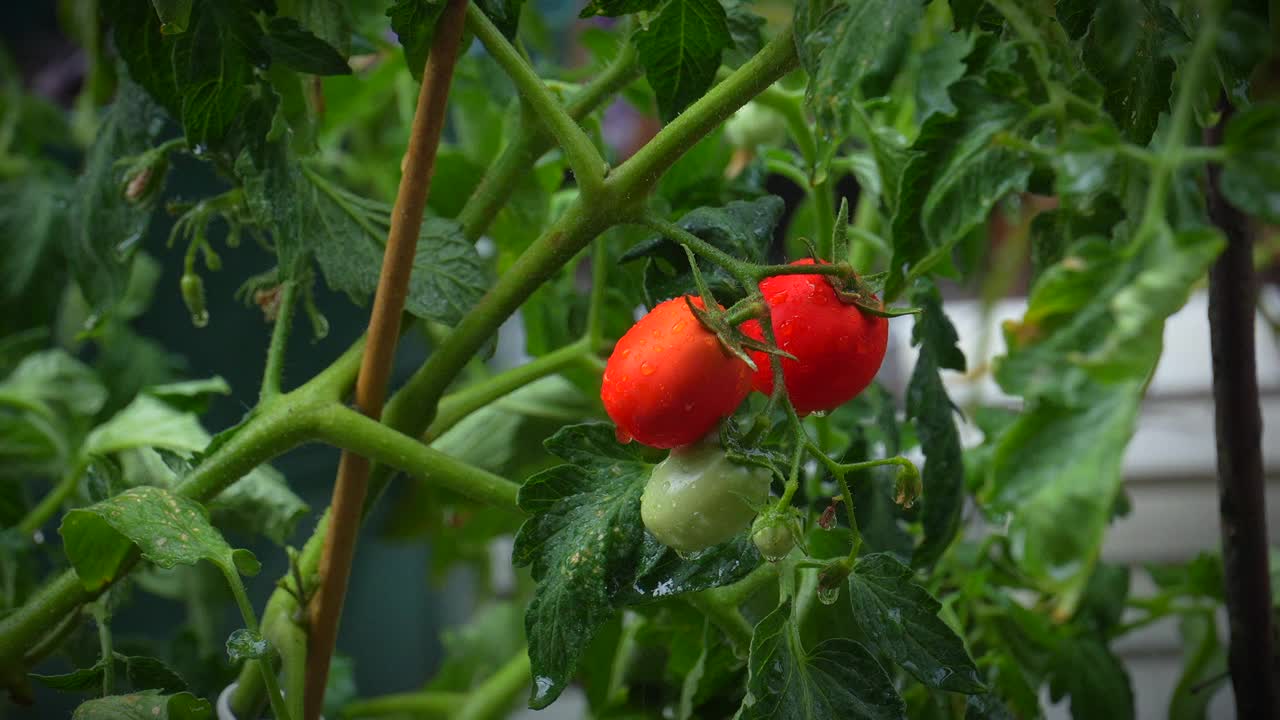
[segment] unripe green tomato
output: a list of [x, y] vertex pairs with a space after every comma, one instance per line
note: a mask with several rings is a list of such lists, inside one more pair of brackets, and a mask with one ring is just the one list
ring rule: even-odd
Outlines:
[[721, 448], [713, 443], [700, 443], [672, 450], [668, 458], [655, 466], [641, 500], [641, 517], [647, 529], [663, 544], [683, 553], [693, 553], [728, 540], [749, 526], [759, 506], [768, 499], [771, 474], [764, 468], [736, 464], [728, 459]]
[[783, 525], [772, 525], [754, 531], [752, 538], [753, 542], [763, 557], [770, 562], [777, 562], [785, 558], [795, 545], [794, 539], [791, 530]]
[[749, 102], [731, 116], [725, 125], [725, 137], [734, 147], [752, 149], [762, 145], [780, 145], [786, 140], [786, 123], [778, 112], [754, 102]]

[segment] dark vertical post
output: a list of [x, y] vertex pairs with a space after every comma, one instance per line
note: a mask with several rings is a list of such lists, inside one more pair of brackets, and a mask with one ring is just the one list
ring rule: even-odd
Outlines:
[[[1252, 242], [1246, 218], [1223, 198], [1219, 187], [1221, 168], [1213, 164], [1209, 169], [1208, 209], [1212, 222], [1225, 234], [1227, 246], [1210, 271], [1209, 301], [1222, 549], [1230, 633], [1229, 662], [1238, 718], [1277, 718], [1277, 693], [1273, 663], [1273, 641], [1264, 476], [1261, 442], [1262, 426], [1255, 358], [1255, 317], [1257, 285], [1252, 256]], [[1204, 132], [1207, 145], [1220, 145], [1224, 128], [1232, 114], [1232, 108], [1224, 99], [1220, 123]]]

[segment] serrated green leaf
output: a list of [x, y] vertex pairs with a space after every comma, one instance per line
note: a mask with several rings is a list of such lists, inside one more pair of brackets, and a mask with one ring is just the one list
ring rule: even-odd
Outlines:
[[239, 663], [246, 660], [256, 660], [265, 659], [271, 656], [272, 649], [269, 643], [260, 633], [241, 628], [232, 632], [226, 642], [226, 649], [228, 656], [232, 663]]
[[106, 422], [94, 429], [85, 441], [84, 452], [89, 455], [106, 455], [138, 447], [155, 447], [185, 454], [197, 452], [207, 445], [209, 437], [194, 415], [180, 411], [156, 398], [146, 395], [140, 395], [129, 405]]
[[521, 10], [526, 0], [475, 0], [482, 11], [509, 40], [516, 38]]
[[309, 511], [308, 505], [288, 487], [282, 474], [268, 465], [261, 465], [225, 489], [210, 503], [209, 508], [219, 525], [228, 529], [263, 535], [279, 545], [284, 545], [293, 534], [298, 523]]
[[921, 53], [919, 74], [916, 87], [917, 119], [923, 124], [932, 114], [953, 115], [958, 109], [949, 96], [949, 87], [963, 77], [966, 71], [964, 59], [973, 49], [974, 41], [972, 34], [951, 32], [942, 35], [937, 42]]
[[173, 695], [163, 695], [147, 692], [128, 695], [112, 696], [88, 701], [78, 706], [72, 716], [73, 720], [211, 720], [214, 716], [212, 707], [207, 700], [185, 692]]
[[[71, 202], [72, 182], [65, 174], [51, 171], [47, 173], [28, 173], [20, 179], [0, 184], [0, 236], [8, 238], [22, 238], [23, 242], [12, 242], [0, 257], [0, 303], [21, 307], [31, 316], [20, 318], [27, 323], [50, 316], [60, 297], [62, 280], [55, 280], [66, 273], [57, 253], [60, 241], [69, 231], [68, 216], [63, 210]], [[0, 333], [6, 334], [17, 318], [0, 320]]]
[[864, 718], [868, 720], [906, 720], [906, 709], [890, 678], [866, 649], [857, 642], [841, 638], [828, 640], [809, 650], [803, 649], [790, 619], [791, 605], [786, 601], [756, 625], [751, 642], [746, 697], [736, 717], [745, 720], [842, 720], [849, 718]]
[[720, 63], [723, 50], [732, 44], [727, 15], [719, 0], [681, 0], [667, 3], [648, 25], [635, 33], [633, 40], [637, 50], [640, 63], [657, 98], [660, 114], [664, 122], [669, 122], [710, 88]]
[[729, 541], [685, 557], [660, 543], [650, 534], [645, 535], [634, 577], [629, 586], [621, 588], [615, 596], [615, 602], [628, 605], [661, 600], [671, 596], [728, 585], [743, 577], [760, 564], [761, 557], [747, 531]]
[[721, 0], [726, 12], [729, 31], [732, 40], [731, 47], [725, 51], [725, 63], [733, 67], [739, 66], [757, 53], [764, 47], [765, 41], [764, 31], [765, 19], [750, 10], [750, 0]]
[[182, 102], [177, 78], [172, 61], [174, 38], [161, 32], [161, 21], [155, 12], [145, 4], [131, 0], [102, 0], [102, 10], [111, 21], [114, 41], [117, 51], [128, 67], [129, 76], [175, 119], [180, 120]]
[[278, 17], [270, 20], [267, 26], [265, 45], [273, 60], [299, 72], [320, 75], [338, 75], [352, 73], [346, 60], [339, 51], [303, 27], [295, 19]]
[[1248, 214], [1270, 223], [1280, 223], [1280, 103], [1258, 103], [1233, 117], [1228, 124], [1224, 136], [1224, 144], [1230, 154], [1222, 170], [1220, 185], [1222, 193], [1235, 207]]
[[397, 0], [385, 13], [390, 19], [391, 28], [396, 34], [403, 47], [408, 68], [415, 79], [421, 79], [429, 51], [433, 43], [435, 27], [444, 9], [445, 3], [440, 0]]
[[193, 565], [202, 560], [208, 560], [224, 568], [233, 567], [232, 549], [209, 521], [205, 510], [199, 503], [161, 488], [145, 486], [136, 487], [94, 505], [69, 511], [64, 517], [59, 531], [63, 538], [65, 552], [85, 588], [91, 591], [98, 590], [117, 578], [123, 563], [135, 544], [145, 559], [163, 568], [171, 568], [178, 564]]
[[926, 461], [923, 469], [922, 520], [925, 537], [912, 558], [913, 565], [929, 565], [945, 551], [958, 532], [964, 503], [965, 475], [962, 449], [954, 415], [956, 409], [948, 396], [940, 374], [943, 368], [964, 372], [965, 360], [957, 345], [956, 331], [944, 313], [940, 295], [932, 283], [923, 282], [913, 291], [912, 302], [926, 309], [917, 320], [912, 339], [921, 349], [908, 386], [907, 397], [907, 416], [914, 421]]
[[850, 123], [850, 104], [859, 100], [881, 96], [887, 91], [905, 58], [913, 35], [923, 15], [923, 3], [897, 0], [829, 0], [817, 3], [803, 2], [797, 4], [795, 31], [800, 60], [809, 77], [805, 100], [817, 117], [819, 128], [830, 138], [842, 138]]
[[148, 228], [151, 208], [130, 203], [123, 194], [125, 168], [116, 162], [120, 157], [137, 154], [153, 146], [164, 128], [164, 114], [137, 84], [122, 82], [113, 106], [99, 128], [72, 197], [72, 229], [65, 237], [63, 251], [85, 299], [94, 312], [105, 315], [124, 296], [127, 287], [130, 265], [128, 259]]
[[925, 123], [910, 150], [898, 186], [901, 190], [892, 220], [893, 249], [892, 272], [886, 284], [886, 294], [892, 299], [903, 289], [902, 268], [907, 267], [918, 272], [946, 259], [954, 245], [985, 222], [993, 206], [1007, 194], [1025, 189], [1032, 167], [1030, 159], [993, 143], [996, 134], [1011, 129], [1026, 115], [1023, 107], [995, 95], [979, 81], [969, 78], [952, 85], [951, 96], [958, 109], [954, 118], [936, 114]]
[[854, 621], [862, 631], [871, 647], [889, 657], [919, 681], [932, 688], [971, 694], [983, 692], [984, 687], [962, 638], [937, 615], [942, 605], [914, 580], [913, 570], [887, 554], [880, 553], [861, 557], [849, 577], [849, 595]]
[[45, 687], [65, 693], [88, 693], [101, 692], [103, 685], [103, 677], [105, 670], [105, 659], [88, 668], [80, 668], [68, 673], [49, 675], [31, 673], [27, 676]]
[[532, 515], [517, 532], [512, 561], [517, 567], [530, 566], [539, 586], [526, 612], [525, 624], [534, 679], [530, 708], [549, 706], [568, 684], [580, 656], [599, 626], [614, 615], [610, 587], [634, 562], [645, 532], [639, 520], [639, 500], [652, 467], [635, 449], [617, 444], [609, 425], [570, 425], [547, 441], [548, 450], [573, 464], [557, 466], [530, 478], [520, 489], [519, 507]]
[[60, 409], [72, 415], [87, 418], [96, 414], [103, 406], [107, 398], [106, 390], [91, 369], [61, 349], [42, 351], [26, 356], [0, 385], [0, 391], [8, 395], [45, 406], [50, 413], [55, 409]]
[[193, 0], [150, 0], [161, 22], [161, 31], [165, 34], [177, 34], [185, 31], [189, 23]]
[[1103, 106], [1114, 119], [1127, 139], [1142, 146], [1149, 141], [1156, 128], [1160, 113], [1168, 113], [1175, 65], [1169, 51], [1172, 46], [1185, 41], [1185, 34], [1172, 11], [1157, 0], [1106, 0], [1097, 5], [1093, 20], [1083, 41], [1082, 56], [1087, 68], [1104, 89]]
[[1129, 676], [1120, 660], [1099, 640], [1092, 637], [1070, 638], [1061, 643], [1053, 662], [1050, 686], [1051, 696], [1055, 701], [1069, 695], [1072, 718], [1080, 720], [1103, 717], [1119, 720], [1131, 720], [1135, 717], [1134, 698]]
[[247, 90], [254, 82], [254, 66], [265, 67], [271, 59], [263, 46], [263, 32], [255, 19], [241, 3], [202, 3], [195, 6], [188, 31], [175, 37], [172, 52], [174, 76], [180, 91], [180, 117], [189, 144], [194, 148], [214, 148], [227, 140], [233, 129], [244, 117], [251, 100]]
[[[702, 207], [689, 212], [678, 221], [677, 225], [738, 259], [753, 262], [763, 262], [776, 227], [786, 206], [780, 197], [769, 195], [752, 201], [733, 201], [720, 208]], [[645, 267], [644, 284], [646, 303], [651, 307], [667, 299], [697, 292], [687, 257], [681, 245], [662, 237], [655, 237], [634, 246], [621, 258], [624, 263], [642, 257], [649, 258]], [[704, 259], [698, 259], [699, 268], [717, 300], [727, 306], [746, 292], [727, 271]]]
[[1124, 141], [1112, 125], [1092, 125], [1072, 129], [1057, 146], [1051, 160], [1055, 173], [1055, 190], [1062, 202], [1082, 211], [1091, 211], [1096, 198], [1103, 192], [1119, 193], [1123, 191], [1127, 177], [1128, 166], [1123, 159], [1117, 156], [1117, 149]]

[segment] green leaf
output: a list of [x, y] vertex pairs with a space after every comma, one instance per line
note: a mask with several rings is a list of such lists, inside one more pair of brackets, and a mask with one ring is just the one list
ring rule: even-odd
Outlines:
[[1099, 3], [1083, 43], [1082, 54], [1085, 65], [1104, 90], [1103, 107], [1113, 117], [1127, 139], [1144, 146], [1154, 134], [1160, 114], [1168, 112], [1175, 66], [1169, 50], [1175, 45], [1185, 42], [1185, 34], [1172, 11], [1157, 0], [1107, 0]]
[[937, 615], [942, 606], [928, 591], [913, 581], [914, 575], [911, 569], [888, 554], [880, 553], [861, 557], [849, 577], [849, 596], [854, 620], [862, 631], [871, 647], [889, 657], [919, 681], [934, 689], [973, 694], [985, 691], [978, 672], [962, 638]]
[[276, 17], [268, 22], [265, 45], [273, 60], [299, 72], [321, 75], [338, 75], [352, 73], [346, 59], [336, 49], [303, 27], [295, 19]]
[[998, 133], [1012, 129], [1025, 115], [1024, 108], [993, 93], [981, 83], [969, 77], [951, 86], [951, 96], [958, 109], [954, 117], [935, 114], [925, 123], [910, 150], [897, 187], [902, 188], [892, 219], [893, 250], [892, 271], [885, 288], [890, 299], [903, 289], [905, 279], [901, 269], [905, 266], [918, 273], [947, 259], [953, 247], [968, 234], [983, 225], [995, 204], [1008, 194], [1025, 189], [1033, 167], [1030, 159], [992, 142]]
[[726, 51], [725, 63], [733, 67], [739, 66], [764, 48], [765, 40], [764, 32], [765, 20], [750, 10], [749, 0], [721, 0], [726, 12], [729, 31], [732, 39], [731, 48]]
[[47, 406], [51, 411], [55, 408], [72, 415], [88, 418], [96, 414], [103, 406], [107, 398], [106, 390], [92, 370], [81, 362], [60, 349], [42, 351], [26, 356], [0, 385], [0, 392], [32, 402]]
[[[1122, 481], [1121, 469], [1124, 452], [1135, 426], [1144, 385], [1140, 379], [1094, 389], [1077, 407], [1066, 407], [1048, 399], [1037, 401], [999, 437], [989, 471], [989, 493], [992, 510], [1011, 512], [1009, 534], [1019, 566], [1059, 592], [1056, 601], [1061, 612], [1073, 612], [1101, 548], [1102, 537]], [[1063, 516], [1072, 518], [1071, 523], [1062, 523]]]
[[163, 568], [171, 568], [178, 564], [193, 565], [202, 560], [208, 560], [223, 568], [231, 568], [234, 564], [231, 548], [216, 529], [209, 523], [206, 511], [199, 503], [161, 488], [145, 486], [133, 488], [91, 506], [71, 510], [65, 515], [60, 528], [66, 554], [85, 588], [92, 592], [104, 587], [117, 577], [133, 546], [137, 546], [143, 558]]
[[957, 345], [956, 331], [943, 311], [941, 297], [933, 284], [923, 280], [912, 294], [912, 304], [926, 308], [917, 321], [913, 333], [913, 342], [919, 346], [920, 352], [908, 386], [907, 397], [907, 416], [914, 421], [926, 461], [923, 469], [922, 520], [925, 538], [913, 555], [913, 565], [929, 565], [942, 555], [958, 532], [964, 503], [965, 475], [962, 449], [954, 415], [956, 409], [946, 392], [940, 373], [943, 368], [964, 372], [965, 360]]
[[261, 465], [225, 489], [210, 503], [209, 509], [221, 528], [263, 535], [279, 545], [284, 545], [293, 534], [298, 523], [309, 511], [308, 505], [289, 488], [282, 473], [267, 465]]
[[231, 394], [231, 387], [220, 375], [205, 379], [181, 381], [152, 386], [144, 389], [145, 393], [161, 400], [173, 407], [184, 411], [198, 414], [206, 411], [213, 396], [218, 395], [226, 396]]
[[615, 603], [633, 604], [660, 600], [673, 596], [728, 585], [742, 578], [760, 564], [761, 558], [747, 531], [731, 540], [683, 558], [675, 551], [664, 546], [651, 535], [645, 534], [638, 564], [634, 570], [635, 576], [629, 586], [621, 588], [615, 596]]
[[269, 643], [260, 633], [241, 628], [233, 631], [226, 641], [226, 650], [229, 658], [234, 665], [246, 660], [266, 659], [271, 656], [272, 649]]
[[[239, 2], [197, 4], [192, 14], [190, 29], [174, 39], [172, 57], [175, 79], [180, 90], [180, 115], [188, 144], [194, 148], [215, 148], [230, 138], [232, 130], [246, 117], [251, 98], [247, 89], [254, 84], [254, 66], [266, 67], [271, 59], [264, 47], [262, 29], [250, 12]], [[256, 132], [265, 133], [266, 128], [259, 128]]]
[[443, 629], [441, 640], [444, 650], [444, 661], [427, 686], [428, 690], [454, 692], [469, 692], [489, 678], [517, 653], [524, 652], [524, 631], [520, 605], [510, 602], [499, 602], [485, 605], [478, 609], [465, 625]]
[[185, 31], [189, 23], [193, 0], [150, 0], [161, 22], [161, 32], [165, 34], [177, 34]]
[[521, 10], [526, 0], [476, 0], [483, 13], [488, 17], [507, 39], [512, 40], [516, 38]]
[[211, 720], [214, 716], [213, 709], [208, 701], [186, 692], [173, 695], [163, 695], [147, 692], [128, 695], [106, 697], [88, 701], [78, 706], [72, 716], [73, 720]]
[[145, 395], [140, 395], [129, 405], [106, 422], [94, 429], [85, 442], [84, 453], [91, 455], [106, 455], [138, 447], [154, 447], [187, 454], [202, 450], [208, 443], [209, 437], [193, 414], [181, 412], [158, 399]]
[[964, 60], [974, 47], [974, 36], [964, 33], [949, 32], [942, 35], [937, 42], [921, 53], [919, 75], [916, 86], [917, 119], [923, 124], [932, 114], [954, 115], [958, 109], [949, 96], [949, 87], [963, 77], [966, 71]]
[[45, 687], [65, 693], [90, 693], [101, 692], [103, 685], [103, 677], [105, 669], [105, 661], [100, 661], [91, 667], [77, 669], [69, 673], [53, 675], [44, 675], [31, 672], [28, 677]]
[[556, 699], [567, 685], [579, 659], [599, 626], [614, 615], [610, 591], [635, 563], [645, 534], [639, 518], [640, 495], [652, 468], [635, 445], [619, 446], [609, 425], [597, 424], [566, 427], [546, 442], [548, 450], [569, 462], [533, 476], [520, 488], [519, 507], [531, 515], [516, 535], [512, 561], [517, 567], [530, 566], [538, 587], [524, 619], [534, 680], [530, 708], [544, 708]]
[[396, 34], [403, 47], [408, 68], [415, 79], [421, 79], [429, 51], [433, 43], [436, 24], [444, 9], [445, 3], [440, 0], [397, 0], [385, 13], [390, 19], [391, 28]]
[[[167, 693], [176, 693], [188, 690], [187, 683], [161, 660], [145, 656], [129, 656], [115, 652], [114, 662], [127, 677], [134, 690], [156, 690]], [[91, 693], [101, 692], [106, 665], [103, 659], [91, 667], [79, 669], [67, 674], [51, 675], [29, 674], [30, 678], [49, 688], [62, 692]]]
[[664, 0], [590, 0], [579, 14], [582, 19], [598, 16], [617, 17], [622, 15], [651, 10], [657, 7]]
[[175, 119], [181, 120], [181, 93], [172, 60], [174, 37], [161, 32], [161, 21], [155, 12], [145, 4], [134, 0], [103, 0], [102, 9], [111, 22], [116, 50], [127, 65], [130, 78], [144, 89], [156, 103], [162, 107]]
[[1060, 199], [1075, 210], [1091, 211], [1099, 195], [1105, 192], [1122, 192], [1129, 177], [1130, 165], [1117, 155], [1117, 149], [1124, 141], [1114, 126], [1099, 124], [1069, 129], [1067, 136], [1056, 147], [1051, 160], [1055, 174], [1054, 188]]
[[[59, 241], [69, 232], [68, 216], [63, 210], [71, 201], [72, 182], [65, 174], [54, 172], [36, 174], [32, 172], [20, 179], [0, 184], [0, 235], [10, 238], [23, 238], [23, 242], [13, 242], [0, 257], [0, 303], [17, 305], [26, 308], [32, 317], [24, 318], [28, 323], [51, 316], [60, 297], [63, 281], [59, 279], [66, 271], [57, 254]], [[0, 333], [6, 334], [12, 320], [4, 320], [0, 326]]]
[[859, 643], [841, 638], [828, 640], [807, 651], [802, 647], [790, 618], [791, 602], [785, 602], [756, 625], [751, 642], [747, 693], [737, 717], [743, 720], [844, 720], [850, 718], [873, 720], [906, 720], [906, 709], [892, 681], [870, 653]]
[[1271, 102], [1253, 105], [1232, 118], [1225, 129], [1224, 144], [1230, 154], [1223, 168], [1220, 183], [1222, 193], [1236, 208], [1269, 223], [1280, 223], [1280, 103]]
[[165, 126], [163, 113], [138, 85], [127, 81], [122, 83], [113, 106], [99, 128], [72, 197], [72, 230], [65, 236], [63, 252], [86, 300], [99, 319], [125, 295], [130, 269], [129, 257], [146, 232], [151, 216], [150, 208], [130, 203], [123, 194], [125, 168], [115, 162], [121, 157], [138, 154], [154, 145]]
[[[702, 207], [687, 213], [676, 223], [682, 228], [738, 259], [750, 262], [763, 262], [776, 227], [786, 206], [780, 197], [769, 195], [752, 201], [733, 201], [720, 208]], [[651, 307], [667, 299], [697, 292], [686, 254], [679, 244], [660, 236], [637, 244], [621, 257], [623, 263], [642, 257], [649, 258], [645, 268], [644, 285], [646, 304]], [[727, 306], [745, 291], [726, 270], [700, 257], [699, 268], [718, 301]]]
[[1206, 720], [1210, 703], [1229, 677], [1226, 671], [1226, 651], [1219, 640], [1216, 620], [1212, 610], [1185, 614], [1179, 619], [1179, 632], [1183, 648], [1183, 670], [1170, 698], [1168, 713], [1169, 720]]
[[1050, 689], [1051, 698], [1056, 701], [1069, 695], [1072, 718], [1076, 720], [1106, 717], [1118, 720], [1132, 720], [1135, 716], [1133, 692], [1127, 672], [1117, 657], [1097, 639], [1088, 636], [1065, 639], [1060, 645], [1053, 661]]
[[713, 83], [723, 50], [732, 44], [727, 15], [719, 0], [679, 0], [667, 3], [648, 25], [635, 33], [633, 40], [637, 50], [640, 63], [657, 98], [660, 114], [664, 122], [669, 122], [695, 100], [703, 96]]
[[[251, 211], [259, 222], [272, 229], [282, 269], [288, 277], [297, 274], [308, 256], [314, 254], [328, 285], [362, 303], [376, 290], [383, 258], [389, 209], [337, 187], [310, 167], [302, 166], [289, 148], [277, 145], [272, 151], [270, 167], [260, 175], [250, 175], [245, 182]], [[489, 269], [454, 221], [431, 217], [424, 220], [420, 231], [406, 306], [411, 315], [453, 325], [476, 303], [490, 285]]]
[[850, 124], [850, 105], [858, 100], [877, 97], [885, 94], [905, 59], [911, 39], [923, 15], [923, 3], [894, 0], [828, 0], [824, 2], [797, 3], [795, 32], [801, 63], [809, 77], [805, 100], [815, 114], [820, 128], [826, 136], [833, 138], [843, 137]]

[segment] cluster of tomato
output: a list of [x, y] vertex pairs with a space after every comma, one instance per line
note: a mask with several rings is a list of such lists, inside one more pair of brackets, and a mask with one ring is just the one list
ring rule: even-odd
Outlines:
[[[658, 448], [673, 449], [668, 459], [656, 466], [642, 498], [642, 517], [647, 527], [661, 542], [682, 552], [695, 552], [728, 539], [745, 528], [768, 497], [769, 472], [732, 463], [708, 436], [722, 419], [732, 414], [753, 389], [767, 395], [773, 392], [773, 374], [767, 353], [750, 351], [756, 370], [723, 347], [720, 339], [693, 314], [688, 301], [703, 309], [701, 299], [680, 297], [658, 304], [619, 340], [607, 364], [602, 385], [602, 400], [622, 442], [633, 440]], [[781, 359], [785, 390], [799, 415], [831, 410], [850, 400], [869, 385], [883, 362], [888, 336], [888, 320], [842, 301], [824, 274], [771, 276], [760, 283], [778, 348], [795, 357]], [[750, 320], [742, 325], [743, 334], [757, 340], [764, 339], [759, 320]], [[813, 264], [808, 258], [792, 264]]]

